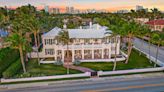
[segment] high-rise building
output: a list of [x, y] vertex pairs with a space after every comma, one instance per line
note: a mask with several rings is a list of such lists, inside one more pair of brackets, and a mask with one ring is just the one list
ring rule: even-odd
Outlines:
[[66, 13], [70, 14], [74, 14], [75, 9], [73, 8], [75, 7], [66, 7]]
[[48, 14], [49, 10], [49, 6], [47, 4], [44, 8], [45, 12], [47, 12]]
[[126, 10], [119, 10], [115, 13], [128, 13], [130, 11]]
[[136, 11], [144, 9], [144, 7], [139, 5], [136, 5]]
[[60, 9], [58, 8], [53, 8], [53, 9], [52, 13], [55, 14], [60, 14]]

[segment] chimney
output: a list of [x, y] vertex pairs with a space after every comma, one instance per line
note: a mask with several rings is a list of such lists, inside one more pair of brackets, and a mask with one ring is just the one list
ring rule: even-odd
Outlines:
[[98, 24], [96, 24], [97, 31], [98, 30], [100, 29], [100, 25]]
[[65, 23], [63, 26], [63, 29], [67, 29], [67, 25]]
[[82, 26], [78, 27], [81, 29], [82, 29]]
[[92, 28], [92, 22], [90, 22], [89, 25], [90, 28]]

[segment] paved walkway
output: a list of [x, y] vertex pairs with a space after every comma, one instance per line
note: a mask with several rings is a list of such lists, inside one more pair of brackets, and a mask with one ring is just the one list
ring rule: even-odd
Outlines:
[[[69, 68], [71, 69], [78, 70], [82, 72], [93, 72], [95, 71], [89, 68], [78, 66], [72, 65], [68, 65]], [[66, 64], [62, 66], [66, 67], [64, 68], [67, 68], [67, 66]]]

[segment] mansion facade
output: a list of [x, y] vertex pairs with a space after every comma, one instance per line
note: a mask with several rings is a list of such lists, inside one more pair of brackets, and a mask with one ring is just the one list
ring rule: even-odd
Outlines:
[[[99, 24], [92, 24], [91, 22], [89, 26], [80, 27], [76, 29], [65, 29], [67, 28], [62, 29], [57, 27], [54, 28], [50, 31], [42, 35], [42, 38], [43, 48], [41, 53], [40, 51], [42, 59], [43, 58], [54, 58], [55, 61], [61, 60], [62, 62], [66, 62], [67, 54], [68, 53], [69, 54], [70, 62], [74, 62], [75, 60], [86, 61], [103, 61], [108, 60], [112, 58], [114, 58], [115, 50], [116, 49], [116, 54], [119, 55], [120, 53], [120, 38], [119, 34], [116, 38], [117, 38], [117, 41], [115, 45], [114, 36], [113, 38], [112, 35], [112, 31], [110, 30], [108, 30], [108, 28], [104, 26], [100, 26]], [[71, 39], [71, 42], [69, 42], [68, 46], [61, 43], [55, 38], [60, 34], [58, 33], [64, 30], [64, 31], [68, 31], [69, 39]], [[67, 53], [67, 48], [69, 50]], [[115, 46], [116, 46], [118, 47], [115, 48]]]

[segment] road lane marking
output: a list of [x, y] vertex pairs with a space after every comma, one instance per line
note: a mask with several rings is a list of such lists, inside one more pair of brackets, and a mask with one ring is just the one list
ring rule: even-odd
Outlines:
[[111, 91], [117, 91], [122, 90], [135, 89], [140, 88], [151, 87], [164, 86], [164, 83], [159, 83], [161, 84], [147, 84], [141, 85], [131, 86], [123, 87], [117, 88], [119, 87], [115, 88], [109, 88], [105, 89], [91, 90], [86, 90], [80, 92], [98, 92]]

